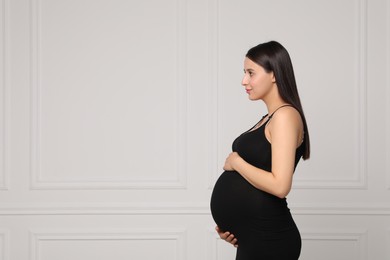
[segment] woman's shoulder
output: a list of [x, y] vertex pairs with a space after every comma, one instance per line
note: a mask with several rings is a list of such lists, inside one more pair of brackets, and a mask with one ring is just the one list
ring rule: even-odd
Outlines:
[[271, 121], [269, 122], [268, 133], [270, 139], [272, 144], [283, 143], [283, 148], [287, 143], [291, 141], [291, 145], [295, 145], [295, 148], [299, 146], [303, 138], [304, 132], [304, 127], [302, 119], [298, 110], [291, 106], [286, 106], [279, 109], [274, 114]]
[[274, 124], [271, 125], [277, 126], [275, 125], [282, 127], [303, 127], [303, 124], [301, 116], [298, 110], [294, 107], [290, 105], [286, 106], [284, 106], [280, 108], [272, 115], [272, 120], [270, 121]]

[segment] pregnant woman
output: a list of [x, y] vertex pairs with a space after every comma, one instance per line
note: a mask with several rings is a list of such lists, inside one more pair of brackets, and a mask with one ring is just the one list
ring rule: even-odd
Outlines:
[[210, 203], [212, 215], [217, 225], [217, 231], [221, 238], [237, 246], [236, 260], [295, 260], [299, 258], [301, 247], [301, 236], [287, 206], [286, 196], [291, 190], [293, 174], [300, 158], [308, 159], [310, 155], [310, 146], [308, 128], [298, 93], [292, 65], [288, 52], [279, 42], [271, 41], [254, 47], [247, 52], [244, 62], [244, 75], [242, 83], [250, 100], [262, 100], [266, 105], [268, 112], [256, 125], [235, 139], [232, 146], [233, 152], [229, 154], [225, 162], [224, 171], [215, 184]]

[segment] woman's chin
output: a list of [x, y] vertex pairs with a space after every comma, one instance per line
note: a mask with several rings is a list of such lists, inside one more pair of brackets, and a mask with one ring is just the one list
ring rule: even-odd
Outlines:
[[254, 101], [259, 100], [259, 98], [256, 98], [249, 95], [248, 98], [249, 100]]

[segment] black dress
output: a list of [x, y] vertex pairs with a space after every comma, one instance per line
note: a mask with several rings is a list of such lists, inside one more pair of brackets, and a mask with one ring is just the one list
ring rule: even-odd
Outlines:
[[[256, 188], [247, 181], [237, 171], [224, 171], [215, 184], [210, 203], [212, 215], [216, 223], [221, 230], [231, 232], [238, 240], [238, 245], [236, 260], [295, 260], [299, 258], [301, 247], [301, 237], [296, 225], [291, 215], [285, 198], [282, 199], [270, 194]], [[267, 171], [271, 172], [271, 145], [265, 136], [265, 127], [274, 114], [272, 114], [258, 129], [254, 127], [241, 135], [233, 142], [233, 151], [237, 152], [245, 161], [252, 165]], [[296, 151], [295, 168], [303, 153], [303, 145], [301, 144]]]

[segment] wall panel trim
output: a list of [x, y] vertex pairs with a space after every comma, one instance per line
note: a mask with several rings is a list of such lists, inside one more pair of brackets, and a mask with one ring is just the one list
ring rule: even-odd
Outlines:
[[368, 253], [367, 249], [368, 245], [367, 230], [362, 230], [358, 229], [354, 230], [342, 230], [338, 229], [333, 231], [331, 230], [305, 230], [301, 230], [302, 240], [314, 241], [318, 240], [321, 241], [325, 240], [342, 242], [343, 241], [351, 241], [356, 242], [358, 249], [359, 253], [358, 254], [359, 258], [356, 260], [363, 260], [367, 259]]
[[[303, 189], [367, 189], [367, 106], [367, 14], [367, 0], [355, 0], [356, 9], [355, 18], [355, 53], [356, 57], [355, 72], [355, 77], [353, 81], [356, 99], [353, 105], [355, 111], [356, 125], [353, 126], [357, 129], [357, 135], [354, 165], [354, 176], [347, 179], [322, 179], [318, 180], [304, 179], [298, 179], [294, 181], [294, 188]], [[219, 11], [218, 0], [209, 0], [210, 12], [209, 25], [210, 23], [209, 40], [209, 50], [210, 59], [209, 64], [210, 68], [209, 83], [213, 91], [210, 96], [209, 104], [210, 110], [210, 125], [209, 150], [212, 154], [209, 156], [210, 160], [209, 188], [211, 189], [218, 176], [217, 154], [218, 140], [218, 93], [218, 76], [218, 71], [219, 19]]]
[[386, 153], [385, 157], [386, 165], [387, 187], [388, 190], [390, 190], [390, 0], [387, 0], [386, 25], [386, 65], [386, 88], [385, 86], [386, 92], [386, 110], [385, 114], [386, 122]]
[[218, 23], [219, 15], [218, 0], [209, 0], [208, 20], [209, 24], [208, 29], [209, 27], [208, 35], [209, 39], [208, 54], [209, 59], [208, 64], [209, 68], [208, 69], [209, 73], [208, 78], [209, 86], [206, 90], [210, 90], [205, 94], [210, 113], [208, 114], [209, 126], [209, 153], [208, 157], [209, 159], [208, 163], [209, 167], [208, 182], [208, 188], [211, 190], [217, 177], [218, 169], [218, 121], [219, 123], [218, 116], [218, 73], [219, 69], [218, 62], [219, 58], [218, 54], [219, 32], [219, 21]]
[[1, 20], [0, 23], [1, 45], [0, 55], [1, 59], [0, 70], [0, 100], [1, 98], [0, 105], [0, 163], [0, 190], [8, 190], [8, 156], [9, 140], [8, 142], [9, 134], [9, 108], [10, 104], [9, 99], [9, 32], [9, 13], [8, 0], [2, 0], [0, 3]]
[[132, 189], [185, 189], [187, 186], [187, 110], [188, 103], [187, 98], [187, 91], [188, 87], [187, 78], [187, 25], [186, 21], [187, 17], [187, 0], [176, 0], [177, 12], [177, 22], [176, 26], [177, 36], [176, 42], [177, 50], [176, 54], [177, 58], [176, 66], [177, 74], [176, 90], [178, 94], [176, 118], [177, 118], [177, 133], [175, 161], [176, 174], [175, 178], [138, 180], [140, 179], [111, 179], [107, 181], [103, 181], [99, 179], [77, 180], [65, 180], [55, 181], [45, 180], [41, 171], [41, 161], [42, 157], [41, 150], [42, 131], [41, 126], [41, 94], [42, 90], [41, 41], [42, 30], [41, 25], [41, 11], [42, 0], [30, 0], [31, 38], [31, 63], [30, 67], [31, 75], [31, 80], [30, 84], [31, 92], [31, 109], [30, 120], [31, 130], [30, 139], [31, 145], [30, 158], [31, 170], [30, 168], [31, 189], [36, 190], [109, 190]]
[[[387, 229], [386, 245], [390, 245], [390, 228]], [[390, 259], [390, 248], [389, 246], [385, 247], [387, 248], [386, 253], [386, 257], [387, 255], [386, 259]]]
[[77, 229], [71, 230], [67, 229], [45, 230], [30, 230], [30, 260], [41, 260], [41, 248], [40, 246], [43, 241], [91, 241], [108, 240], [112, 241], [119, 240], [143, 240], [141, 241], [150, 240], [160, 240], [162, 241], [171, 240], [176, 242], [176, 259], [186, 259], [186, 230], [184, 229], [173, 228], [157, 229], [143, 229], [133, 229], [129, 230], [119, 229], [95, 229], [91, 230]]
[[[325, 240], [329, 241], [346, 242], [352, 241], [356, 243], [359, 251], [358, 256], [360, 257], [356, 260], [363, 260], [367, 259], [367, 248], [368, 244], [367, 231], [358, 229], [348, 230], [341, 230], [339, 229], [334, 231], [330, 230], [301, 230], [300, 232], [303, 240], [312, 241], [321, 241]], [[207, 248], [207, 259], [218, 259], [218, 249], [217, 251], [218, 244], [217, 244], [220, 239], [214, 230], [207, 230], [207, 241], [208, 239]]]
[[218, 246], [217, 244], [220, 239], [221, 241], [221, 239], [217, 234], [214, 229], [207, 229], [206, 234], [207, 247], [206, 248], [206, 257], [205, 259], [215, 260], [218, 259], [218, 252], [217, 248]]
[[355, 111], [357, 137], [355, 155], [355, 166], [353, 170], [356, 174], [354, 178], [350, 178], [341, 180], [337, 179], [330, 180], [326, 179], [320, 180], [300, 179], [294, 181], [294, 188], [305, 189], [367, 189], [367, 116], [367, 36], [368, 18], [367, 20], [368, 7], [367, 0], [355, 0], [356, 9], [355, 18], [355, 52], [356, 57], [354, 85], [356, 93], [355, 95], [356, 99], [353, 105], [356, 112]]
[[[30, 204], [21, 205], [6, 205], [4, 204], [0, 206], [0, 216], [56, 215], [211, 215], [209, 207], [204, 204], [175, 203], [161, 203], [117, 204], [113, 203], [105, 204], [61, 204], [57, 203], [47, 204]], [[375, 206], [366, 204], [356, 205], [346, 205], [338, 204], [318, 206], [318, 204], [303, 204], [290, 207], [293, 215], [325, 215], [374, 216], [390, 216], [390, 205], [379, 205]]]
[[10, 251], [9, 244], [9, 231], [4, 229], [0, 229], [0, 242], [1, 240], [0, 249], [0, 260], [6, 260], [10, 259], [9, 255]]

